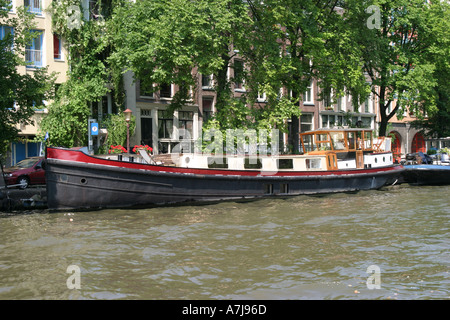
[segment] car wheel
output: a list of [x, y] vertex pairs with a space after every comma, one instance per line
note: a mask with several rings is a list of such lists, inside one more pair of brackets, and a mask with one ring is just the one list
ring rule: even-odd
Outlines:
[[26, 189], [28, 187], [29, 183], [29, 178], [26, 176], [20, 176], [17, 181], [20, 186], [19, 188], [22, 189]]

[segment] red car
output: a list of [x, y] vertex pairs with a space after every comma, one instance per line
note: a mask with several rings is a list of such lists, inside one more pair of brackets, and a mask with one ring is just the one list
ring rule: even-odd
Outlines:
[[26, 188], [30, 185], [41, 184], [45, 184], [45, 171], [42, 166], [43, 157], [30, 157], [18, 162], [15, 166], [3, 169], [5, 181], [7, 185], [16, 185], [22, 189]]

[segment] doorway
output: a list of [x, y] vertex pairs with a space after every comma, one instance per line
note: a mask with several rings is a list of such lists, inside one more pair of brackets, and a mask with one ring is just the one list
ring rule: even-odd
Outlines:
[[391, 150], [392, 150], [393, 158], [396, 163], [400, 163], [401, 155], [401, 138], [399, 134], [396, 132], [394, 131], [389, 133], [394, 135], [394, 139], [393, 140]]
[[425, 140], [422, 134], [420, 133], [416, 133], [413, 139], [412, 144], [412, 153], [421, 152], [425, 153], [426, 151]]
[[145, 145], [147, 145], [153, 148], [153, 141], [152, 118], [145, 118], [141, 117], [141, 143]]

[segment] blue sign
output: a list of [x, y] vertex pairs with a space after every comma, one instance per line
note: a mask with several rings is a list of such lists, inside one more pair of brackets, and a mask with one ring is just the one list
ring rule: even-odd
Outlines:
[[98, 123], [91, 123], [91, 135], [98, 135], [99, 128], [98, 127]]

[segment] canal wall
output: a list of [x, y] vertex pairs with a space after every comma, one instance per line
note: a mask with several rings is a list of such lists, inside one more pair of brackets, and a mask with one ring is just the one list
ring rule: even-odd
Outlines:
[[24, 189], [15, 188], [7, 189], [0, 189], [0, 211], [8, 212], [13, 210], [34, 209], [32, 208], [40, 209], [47, 208], [47, 192], [45, 186], [34, 186]]

